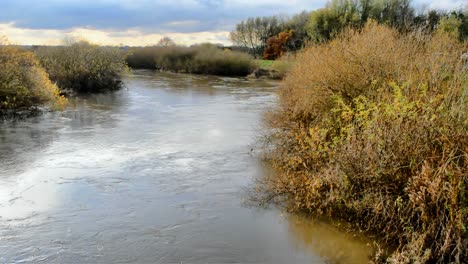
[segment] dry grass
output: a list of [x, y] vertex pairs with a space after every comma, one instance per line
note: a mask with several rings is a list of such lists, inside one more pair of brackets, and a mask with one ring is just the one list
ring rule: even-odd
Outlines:
[[406, 263], [461, 263], [468, 258], [467, 241], [468, 186], [467, 75], [461, 56], [468, 48], [466, 44], [444, 34], [430, 36], [415, 32], [408, 35], [401, 35], [391, 28], [370, 21], [361, 32], [349, 30], [328, 44], [313, 46], [303, 52], [286, 78], [279, 93], [280, 106], [267, 114], [266, 120], [272, 132], [267, 139], [269, 152], [267, 158], [280, 173], [264, 178], [258, 188], [266, 201], [280, 194], [287, 199], [289, 209], [322, 214], [343, 219], [354, 224], [359, 229], [375, 235], [381, 243], [397, 248], [387, 256], [377, 252], [374, 258], [375, 262]]

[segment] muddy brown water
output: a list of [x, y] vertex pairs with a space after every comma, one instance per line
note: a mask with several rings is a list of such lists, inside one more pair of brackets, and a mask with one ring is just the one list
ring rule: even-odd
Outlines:
[[251, 149], [261, 126], [261, 113], [276, 102], [275, 91], [278, 83], [268, 81], [136, 71], [125, 79], [125, 88], [117, 92], [90, 96], [73, 100], [66, 111], [45, 114], [34, 118], [0, 123], [0, 263], [21, 262], [44, 263], [366, 263], [370, 248], [364, 240], [338, 230], [330, 225], [295, 215], [289, 215], [274, 209], [263, 209], [244, 206], [245, 190], [263, 171]]

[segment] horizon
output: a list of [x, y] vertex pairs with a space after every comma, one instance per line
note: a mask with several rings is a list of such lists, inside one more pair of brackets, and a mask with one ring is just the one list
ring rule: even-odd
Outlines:
[[[294, 0], [286, 2], [277, 0], [262, 0], [258, 1], [236, 0], [183, 0], [176, 3], [166, 0], [122, 0], [118, 1], [104, 0], [61, 1], [57, 0], [45, 0], [40, 3], [32, 3], [26, 0], [10, 1], [0, 0], [3, 10], [0, 14], [0, 36], [6, 36], [11, 44], [28, 46], [33, 45], [62, 45], [65, 39], [72, 39], [85, 40], [95, 44], [113, 46], [148, 46], [155, 45], [162, 37], [169, 37], [179, 45], [190, 45], [204, 43], [221, 44], [227, 46], [233, 45], [229, 39], [229, 32], [235, 29], [236, 24], [250, 17], [279, 15], [287, 17], [304, 11], [311, 11], [324, 7], [327, 1], [323, 0], [316, 1]], [[412, 2], [413, 7], [419, 12], [432, 9], [445, 10], [454, 10], [466, 7], [463, 0], [443, 0], [435, 3], [429, 0], [417, 0]]]

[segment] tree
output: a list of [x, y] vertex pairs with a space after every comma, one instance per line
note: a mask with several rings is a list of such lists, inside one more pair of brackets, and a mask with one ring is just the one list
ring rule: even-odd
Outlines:
[[267, 41], [267, 43], [264, 52], [264, 59], [271, 60], [272, 60], [276, 59], [280, 57], [285, 53], [285, 49], [286, 45], [291, 38], [292, 38], [294, 34], [292, 30], [288, 32], [281, 32], [276, 36], [270, 37]]
[[309, 36], [306, 30], [306, 26], [310, 18], [310, 12], [304, 11], [294, 16], [289, 20], [285, 23], [286, 30], [295, 32], [291, 35], [291, 39], [286, 43], [288, 50], [293, 51], [303, 48], [306, 43], [310, 40]]
[[389, 25], [399, 30], [407, 30], [412, 24], [414, 16], [414, 10], [410, 4], [410, 0], [374, 0], [372, 12], [372, 17], [378, 21]]
[[246, 49], [254, 56], [256, 57], [261, 55], [266, 45], [267, 39], [278, 34], [282, 31], [283, 26], [283, 22], [276, 16], [271, 17], [252, 17], [236, 25], [236, 29], [230, 33], [230, 39], [234, 44]]
[[459, 29], [462, 24], [462, 20], [457, 17], [456, 13], [452, 13], [450, 16], [442, 17], [439, 22], [438, 25], [437, 31], [441, 32], [445, 32], [459, 39], [460, 35]]
[[[387, 24], [401, 31], [410, 29], [414, 22], [414, 10], [410, 5], [410, 0], [333, 0], [327, 4], [325, 8], [319, 9], [310, 13], [310, 17], [306, 26], [307, 33], [313, 42], [324, 42], [329, 40], [346, 27], [350, 26], [356, 28], [362, 27], [366, 23], [368, 19], [373, 19], [381, 23]], [[425, 20], [426, 18], [420, 17], [419, 19]]]
[[[312, 41], [317, 42], [324, 42], [329, 40], [344, 28], [348, 26], [358, 26], [363, 24], [362, 17], [359, 11], [359, 2], [351, 0], [334, 0], [329, 2], [325, 8], [319, 9], [311, 13], [310, 18], [307, 24], [307, 32]], [[368, 1], [361, 1], [367, 5]], [[365, 9], [367, 13], [368, 8], [366, 5]]]
[[170, 37], [164, 36], [166, 37], [161, 38], [158, 42], [157, 46], [163, 47], [176, 46], [176, 44]]
[[465, 7], [465, 9], [458, 12], [458, 17], [461, 21], [461, 24], [459, 28], [460, 38], [465, 41], [468, 40], [468, 7]]

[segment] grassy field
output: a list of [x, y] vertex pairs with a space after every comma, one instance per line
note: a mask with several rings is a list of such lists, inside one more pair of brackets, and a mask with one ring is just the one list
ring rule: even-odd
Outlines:
[[274, 60], [255, 60], [254, 62], [257, 67], [264, 69], [272, 69], [275, 62]]
[[275, 60], [256, 60], [254, 61], [255, 67], [257, 72], [262, 71], [266, 74], [267, 77], [275, 79], [283, 79], [287, 74], [290, 70], [294, 64], [295, 57], [291, 55], [286, 55], [279, 59]]

